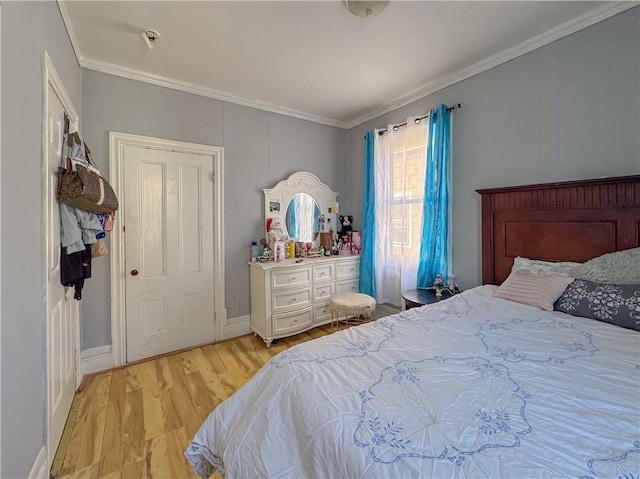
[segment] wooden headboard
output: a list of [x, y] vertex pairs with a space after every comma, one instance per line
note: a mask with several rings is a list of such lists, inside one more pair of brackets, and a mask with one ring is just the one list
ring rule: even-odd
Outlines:
[[571, 261], [582, 262], [605, 253], [640, 246], [640, 175], [476, 190], [482, 197], [482, 283], [500, 284], [509, 275], [515, 256], [552, 261]]

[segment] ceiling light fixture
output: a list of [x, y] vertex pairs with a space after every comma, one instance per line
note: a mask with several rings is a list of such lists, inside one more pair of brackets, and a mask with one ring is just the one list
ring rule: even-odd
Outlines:
[[156, 31], [151, 29], [147, 29], [147, 30], [142, 32], [141, 34], [144, 41], [147, 46], [150, 50], [152, 50], [155, 42], [156, 41], [160, 38], [160, 34]]
[[387, 6], [390, 0], [343, 0], [344, 7], [354, 15], [364, 18], [370, 18], [374, 17], [383, 11]]

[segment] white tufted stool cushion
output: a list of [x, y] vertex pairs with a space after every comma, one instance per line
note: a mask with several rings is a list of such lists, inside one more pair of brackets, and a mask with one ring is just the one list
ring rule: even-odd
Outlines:
[[365, 294], [359, 293], [347, 293], [345, 294], [338, 294], [331, 297], [330, 304], [332, 315], [332, 324], [338, 324], [342, 315], [345, 322], [350, 318], [354, 318], [356, 322], [360, 322], [360, 315], [370, 320], [374, 318], [374, 312], [376, 307], [376, 303], [375, 299]]

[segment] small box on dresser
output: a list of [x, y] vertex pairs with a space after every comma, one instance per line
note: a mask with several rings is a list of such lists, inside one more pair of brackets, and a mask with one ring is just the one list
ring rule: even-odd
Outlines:
[[298, 263], [292, 259], [279, 262], [259, 263], [250, 263], [251, 305], [251, 328], [253, 332], [263, 338], [268, 347], [274, 339], [290, 336], [327, 323], [331, 323], [331, 312], [329, 306], [329, 300], [334, 294], [358, 291], [360, 257], [356, 255], [350, 256], [335, 256], [305, 259]]

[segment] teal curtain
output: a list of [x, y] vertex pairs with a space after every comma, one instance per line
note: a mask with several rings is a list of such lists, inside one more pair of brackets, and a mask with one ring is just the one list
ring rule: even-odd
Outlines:
[[362, 228], [362, 243], [360, 265], [359, 291], [372, 297], [376, 298], [375, 261], [375, 192], [374, 147], [375, 139], [373, 131], [367, 131], [365, 138], [365, 151], [364, 174]]
[[449, 248], [449, 218], [451, 151], [450, 139], [451, 133], [451, 116], [447, 111], [447, 106], [443, 104], [436, 109], [431, 110], [430, 117], [429, 138], [427, 148], [427, 158], [423, 216], [422, 237], [418, 270], [417, 287], [422, 288], [431, 287], [435, 277], [439, 272], [445, 280], [449, 272], [450, 253]]

